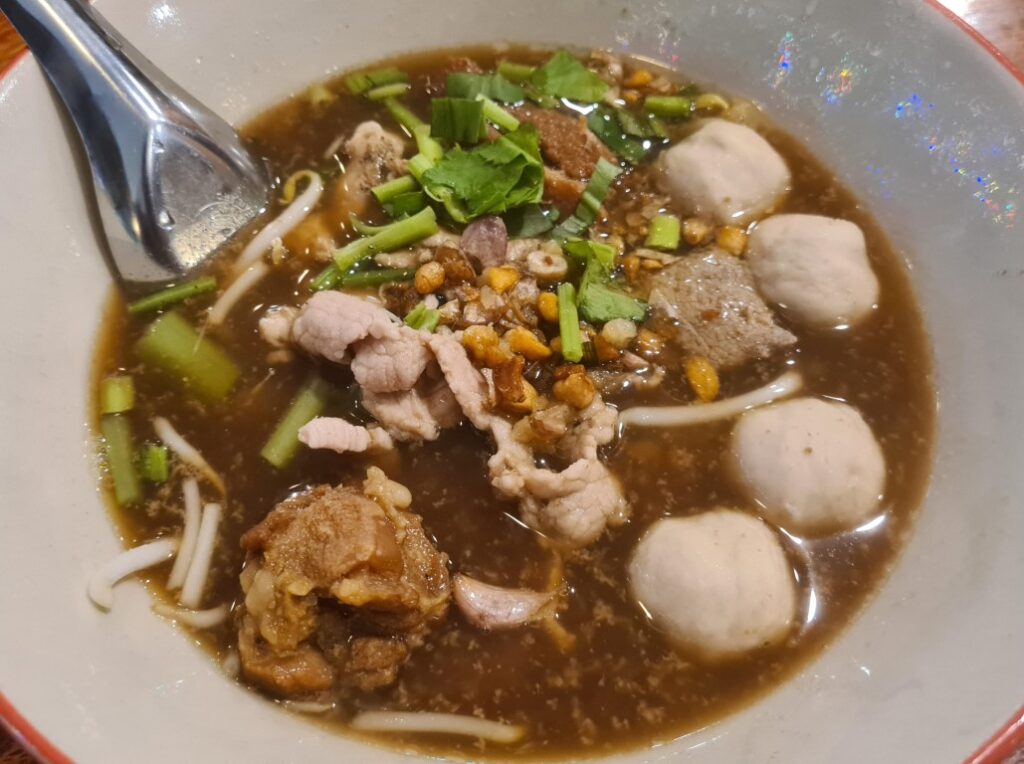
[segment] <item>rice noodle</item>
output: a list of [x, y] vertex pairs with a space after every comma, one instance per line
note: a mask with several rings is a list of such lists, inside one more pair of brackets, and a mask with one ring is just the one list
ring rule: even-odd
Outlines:
[[153, 610], [160, 615], [180, 622], [193, 628], [202, 629], [213, 627], [225, 621], [229, 613], [228, 604], [222, 604], [213, 608], [202, 610], [193, 610], [175, 607], [161, 603], [153, 605]]
[[194, 552], [179, 598], [180, 604], [187, 608], [196, 609], [200, 604], [208, 575], [215, 546], [217, 532], [222, 513], [221, 505], [216, 503], [208, 503], [204, 508]]
[[308, 173], [309, 183], [306, 188], [285, 210], [258, 233], [247, 245], [232, 266], [234, 274], [240, 274], [259, 259], [270, 248], [274, 238], [282, 238], [303, 220], [310, 211], [319, 201], [324, 189], [322, 179], [315, 173]]
[[622, 411], [619, 416], [620, 424], [626, 426], [649, 427], [674, 427], [689, 426], [732, 417], [752, 408], [768, 404], [778, 399], [794, 394], [802, 388], [803, 382], [801, 375], [795, 371], [788, 371], [773, 381], [762, 387], [731, 398], [710, 403], [700, 403], [678, 406], [635, 407]]
[[237, 677], [240, 672], [240, 657], [238, 651], [233, 649], [228, 651], [221, 663], [222, 670], [231, 677]]
[[207, 324], [215, 326], [220, 325], [224, 321], [231, 309], [244, 294], [270, 273], [271, 266], [264, 262], [257, 262], [247, 269], [224, 290], [210, 309], [207, 318]]
[[201, 515], [201, 499], [197, 481], [190, 476], [183, 481], [184, 519], [184, 525], [182, 539], [173, 567], [167, 582], [167, 589], [172, 590], [180, 588], [184, 582], [185, 576], [192, 559], [198, 534]]
[[323, 714], [335, 708], [335, 703], [322, 703], [310, 701], [293, 701], [285, 700], [280, 703], [286, 708], [295, 712], [311, 714]]
[[344, 140], [344, 134], [340, 134], [328, 145], [321, 157], [326, 160], [331, 159], [338, 151], [341, 147]]
[[184, 439], [175, 429], [165, 417], [155, 417], [152, 422], [154, 430], [159, 438], [183, 461], [195, 468], [215, 487], [222, 496], [226, 494], [226, 489], [223, 480], [212, 468], [199, 451]]
[[96, 606], [104, 610], [109, 610], [113, 604], [113, 586], [126, 576], [163, 562], [171, 557], [178, 547], [178, 540], [174, 538], [162, 538], [124, 551], [103, 565], [90, 577], [87, 587], [88, 596]]
[[351, 720], [350, 725], [353, 729], [399, 733], [416, 732], [447, 734], [478, 738], [498, 743], [510, 744], [521, 740], [526, 731], [522, 726], [508, 724], [482, 719], [472, 716], [445, 713], [368, 711], [359, 714]]

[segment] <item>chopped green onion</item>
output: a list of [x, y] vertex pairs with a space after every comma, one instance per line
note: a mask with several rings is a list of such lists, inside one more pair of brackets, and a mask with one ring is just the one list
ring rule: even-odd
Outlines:
[[397, 219], [416, 214], [425, 208], [428, 203], [426, 194], [420, 190], [405, 193], [393, 197], [390, 201], [384, 204], [385, 209], [392, 218]]
[[652, 96], [646, 97], [644, 105], [645, 110], [658, 116], [668, 118], [689, 117], [693, 108], [693, 102], [688, 96]]
[[414, 134], [415, 128], [426, 124], [405, 106], [394, 98], [384, 98], [384, 104], [395, 120], [411, 134]]
[[347, 88], [351, 94], [358, 95], [375, 88], [395, 83], [408, 81], [408, 75], [395, 67], [381, 69], [347, 75], [344, 81]]
[[573, 362], [579, 362], [583, 355], [582, 338], [576, 304], [576, 291], [571, 283], [565, 282], [559, 285], [557, 290], [558, 302], [558, 314], [562, 356], [567, 360]]
[[530, 79], [536, 68], [533, 66], [502, 60], [497, 67], [497, 72], [507, 80], [513, 83], [520, 83]]
[[134, 406], [135, 390], [133, 378], [127, 375], [118, 375], [106, 378], [101, 382], [100, 395], [100, 410], [102, 414], [115, 414], [131, 410]]
[[440, 320], [440, 310], [427, 308], [425, 302], [421, 302], [405, 316], [404, 323], [411, 328], [429, 332], [433, 332], [436, 328]]
[[574, 213], [555, 228], [551, 236], [557, 240], [563, 241], [573, 238], [579, 238], [595, 222], [597, 214], [606, 197], [613, 180], [622, 172], [621, 168], [601, 158], [598, 162], [587, 185]]
[[406, 175], [380, 184], [372, 188], [371, 191], [378, 202], [382, 204], [386, 203], [399, 194], [415, 191], [419, 188], [418, 184], [412, 176]]
[[694, 108], [703, 111], [720, 112], [729, 108], [729, 104], [727, 100], [717, 93], [706, 93], [697, 96], [694, 102]]
[[500, 74], [481, 74], [461, 72], [454, 72], [447, 75], [446, 86], [446, 95], [449, 97], [473, 99], [480, 95], [506, 103], [515, 103], [523, 100], [525, 96], [523, 88], [513, 84]]
[[524, 84], [524, 92], [529, 99], [542, 108], [553, 109], [558, 108], [561, 104], [559, 100], [551, 95], [547, 95], [531, 84]]
[[575, 240], [566, 242], [563, 246], [565, 253], [581, 261], [584, 266], [592, 259], [596, 260], [601, 267], [608, 271], [614, 267], [615, 257], [617, 253], [616, 248], [606, 243], [589, 240]]
[[408, 83], [404, 82], [398, 82], [390, 84], [384, 85], [371, 89], [365, 93], [365, 97], [374, 101], [378, 101], [403, 95], [407, 93], [410, 87]]
[[468, 98], [449, 98], [433, 98], [431, 104], [431, 123], [430, 136], [437, 138], [442, 138], [456, 143], [467, 144], [477, 144], [486, 134], [486, 125], [484, 119], [484, 106], [480, 101]]
[[384, 230], [390, 223], [379, 225], [375, 225], [363, 222], [353, 213], [349, 213], [349, 224], [356, 232], [362, 236], [369, 236]]
[[418, 181], [422, 182], [422, 179], [425, 172], [435, 166], [436, 163], [428, 157], [422, 154], [416, 154], [407, 161], [407, 168], [412, 176]]
[[431, 127], [424, 123], [413, 129], [413, 136], [416, 142], [419, 153], [434, 162], [440, 161], [444, 154], [444, 147], [436, 140], [431, 135]]
[[310, 288], [314, 291], [320, 291], [334, 288], [340, 280], [342, 274], [332, 262], [322, 270], [310, 283]]
[[639, 114], [618, 106], [614, 111], [623, 132], [628, 135], [641, 138], [650, 138], [654, 137], [665, 138], [666, 134], [664, 125], [650, 114]]
[[100, 429], [104, 442], [104, 450], [107, 467], [113, 481], [115, 498], [119, 505], [125, 506], [133, 504], [139, 500], [141, 494], [139, 482], [134, 463], [134, 454], [131, 424], [128, 418], [119, 414], [107, 414], [100, 419]]
[[284, 415], [260, 453], [265, 460], [278, 469], [282, 469], [290, 463], [299, 447], [298, 432], [303, 426], [322, 413], [326, 406], [331, 390], [330, 385], [318, 377], [313, 375], [304, 385], [290, 403]]
[[160, 291], [132, 302], [127, 307], [128, 312], [133, 315], [157, 310], [183, 301], [192, 297], [215, 291], [217, 287], [217, 280], [212, 277], [205, 277], [196, 280], [168, 287]]
[[[585, 188], [579, 204], [589, 211], [590, 224], [594, 221], [608, 193], [612, 182], [622, 172], [621, 168], [601, 158], [599, 159], [594, 171]], [[579, 215], [581, 211], [579, 205], [574, 214]]]
[[679, 247], [681, 224], [679, 218], [673, 215], [660, 214], [651, 221], [645, 242], [645, 246], [663, 250], [675, 250]]
[[365, 271], [349, 272], [343, 275], [340, 280], [340, 286], [350, 288], [359, 288], [374, 287], [385, 284], [412, 280], [417, 272], [413, 269], [379, 269]]
[[520, 121], [514, 116], [485, 95], [481, 94], [476, 97], [483, 105], [483, 117], [494, 124], [503, 131], [510, 132], [518, 129]]
[[169, 452], [167, 446], [154, 444], [145, 444], [139, 452], [139, 470], [143, 478], [153, 483], [165, 483], [169, 477]]
[[226, 397], [234, 386], [240, 373], [237, 366], [213, 341], [200, 335], [185, 319], [175, 312], [168, 312], [155, 320], [146, 330], [135, 346], [136, 353], [142, 361], [172, 377], [187, 391], [194, 392], [200, 397], [209, 401], [219, 401]]
[[335, 263], [324, 270], [311, 283], [312, 290], [330, 289], [337, 285], [352, 267], [362, 260], [376, 253], [391, 251], [416, 242], [434, 234], [438, 229], [435, 213], [431, 207], [425, 207], [423, 210], [409, 217], [381, 227], [373, 235], [354, 240], [334, 253]]
[[618, 117], [612, 109], [604, 106], [600, 106], [587, 116], [587, 126], [602, 142], [618, 156], [633, 164], [640, 162], [647, 154], [651, 146], [648, 142], [647, 146], [643, 141], [626, 135]]

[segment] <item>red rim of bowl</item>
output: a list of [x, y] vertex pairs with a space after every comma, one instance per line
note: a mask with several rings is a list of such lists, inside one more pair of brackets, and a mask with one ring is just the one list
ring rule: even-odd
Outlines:
[[[23, 717], [4, 695], [0, 692], [0, 724], [7, 728], [13, 736], [39, 760], [48, 764], [72, 764], [72, 760], [65, 755]], [[1024, 744], [1024, 706], [1020, 707], [999, 730], [965, 760], [963, 764], [1001, 764]], [[956, 14], [936, 0], [923, 0], [926, 5], [932, 8], [958, 27], [978, 44], [1024, 87], [1024, 71], [1016, 67], [999, 49]], [[12, 59], [0, 72], [0, 80], [5, 79], [28, 53], [26, 49]]]

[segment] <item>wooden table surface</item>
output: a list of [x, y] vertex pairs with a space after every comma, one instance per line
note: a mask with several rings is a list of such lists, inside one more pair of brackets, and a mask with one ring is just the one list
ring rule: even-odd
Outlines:
[[[1024, 71], [1024, 0], [939, 0], [976, 29], [1005, 54], [1013, 64]], [[0, 15], [0, 72], [17, 55], [23, 50], [23, 43]], [[31, 764], [32, 758], [22, 750], [0, 728], [0, 764]], [[1018, 754], [1013, 761], [1024, 764], [1024, 754]]]

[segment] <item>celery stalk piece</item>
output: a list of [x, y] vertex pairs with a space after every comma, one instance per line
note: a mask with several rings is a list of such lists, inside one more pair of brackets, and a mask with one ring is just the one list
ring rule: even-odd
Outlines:
[[175, 312], [169, 312], [156, 319], [146, 330], [135, 346], [136, 353], [143, 362], [160, 370], [177, 381], [186, 390], [209, 402], [216, 402], [225, 399], [238, 380], [239, 370], [235, 364], [215, 342], [202, 336], [183, 318]]

